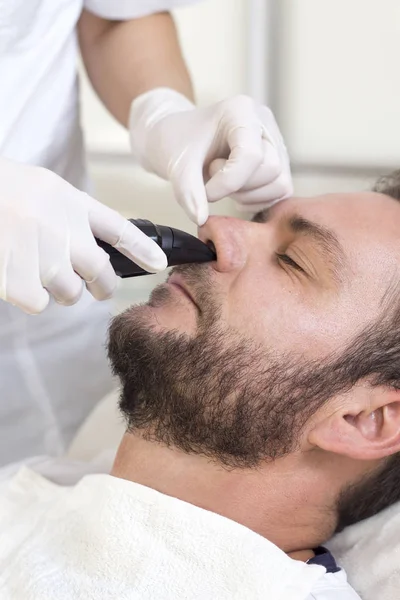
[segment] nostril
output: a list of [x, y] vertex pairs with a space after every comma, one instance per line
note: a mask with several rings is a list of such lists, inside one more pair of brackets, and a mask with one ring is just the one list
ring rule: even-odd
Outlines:
[[211, 249], [210, 250], [215, 254], [216, 257], [216, 249], [214, 243], [210, 240], [209, 239], [206, 243], [207, 247]]

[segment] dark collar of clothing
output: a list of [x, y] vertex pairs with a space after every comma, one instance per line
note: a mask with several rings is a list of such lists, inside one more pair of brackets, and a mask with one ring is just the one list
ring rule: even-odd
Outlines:
[[338, 566], [333, 556], [328, 549], [325, 548], [321, 546], [313, 550], [315, 554], [315, 556], [307, 561], [307, 564], [312, 564], [321, 565], [326, 568], [327, 573], [335, 573], [341, 570]]

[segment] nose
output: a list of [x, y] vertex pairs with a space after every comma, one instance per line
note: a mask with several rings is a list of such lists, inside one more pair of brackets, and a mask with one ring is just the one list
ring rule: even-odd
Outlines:
[[212, 216], [207, 220], [206, 224], [199, 229], [199, 238], [205, 243], [212, 243], [216, 249], [217, 259], [215, 265], [215, 269], [220, 272], [229, 272], [241, 270], [245, 265], [247, 261], [251, 244], [251, 231], [255, 224], [229, 217]]

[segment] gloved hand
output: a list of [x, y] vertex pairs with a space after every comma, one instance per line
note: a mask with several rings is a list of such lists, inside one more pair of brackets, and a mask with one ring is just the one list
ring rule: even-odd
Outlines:
[[109, 261], [109, 255], [96, 244], [94, 235], [111, 244], [146, 270], [159, 271], [167, 266], [166, 256], [156, 244], [126, 219], [116, 212], [75, 188], [53, 173], [43, 168], [24, 165], [0, 158], [0, 298], [18, 306], [27, 313], [40, 313], [48, 303], [50, 294], [60, 303], [68, 305], [76, 302], [80, 298], [84, 280], [88, 289], [95, 298], [104, 299], [112, 295], [118, 279]]
[[259, 105], [246, 96], [238, 96], [205, 108], [197, 108], [185, 97], [172, 89], [158, 88], [140, 96], [133, 101], [130, 114], [130, 132], [132, 151], [143, 167], [171, 181], [177, 200], [186, 211], [191, 219], [199, 225], [204, 224], [208, 217], [208, 202], [214, 202], [228, 195], [235, 199], [244, 210], [259, 210], [291, 195], [292, 185], [289, 160], [282, 136], [272, 113], [267, 107]]

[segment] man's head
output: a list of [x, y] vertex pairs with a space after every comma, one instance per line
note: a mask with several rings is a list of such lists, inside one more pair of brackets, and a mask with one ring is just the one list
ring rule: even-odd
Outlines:
[[[231, 469], [256, 468], [295, 453], [301, 456], [306, 469], [329, 469], [339, 508], [338, 528], [377, 512], [400, 497], [400, 472], [395, 455], [400, 449], [400, 205], [385, 193], [364, 193], [289, 200], [257, 215], [252, 223], [226, 218], [211, 218], [200, 232], [201, 239], [214, 242], [218, 258], [215, 264], [174, 268], [168, 283], [155, 289], [148, 305], [133, 307], [115, 319], [110, 330], [109, 354], [114, 370], [122, 382], [121, 406], [131, 431], [140, 431], [145, 437], [189, 453], [202, 455]], [[396, 186], [389, 182], [391, 196]]]

